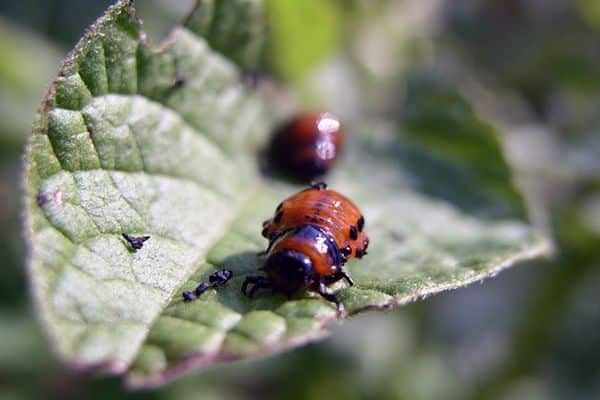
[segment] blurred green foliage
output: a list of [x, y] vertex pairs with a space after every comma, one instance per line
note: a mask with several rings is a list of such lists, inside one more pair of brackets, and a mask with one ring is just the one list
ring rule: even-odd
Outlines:
[[[512, 178], [503, 154], [498, 133], [492, 125], [479, 118], [470, 103], [450, 84], [434, 74], [422, 73], [408, 76], [405, 98], [402, 104], [400, 120], [402, 124], [404, 134], [415, 143], [429, 150], [439, 159], [439, 163], [452, 163], [457, 171], [456, 178], [451, 180], [445, 190], [447, 198], [456, 198], [455, 204], [465, 210], [475, 213], [486, 205], [493, 204], [494, 210], [486, 213], [488, 217], [495, 216], [525, 218], [525, 208], [520, 195], [511, 184]], [[439, 195], [444, 190], [442, 185], [429, 188], [429, 191]], [[457, 196], [462, 193], [469, 196]]]
[[23, 141], [24, 135], [30, 128], [30, 122], [39, 103], [40, 89], [47, 87], [58, 66], [61, 55], [56, 45], [48, 43], [28, 30], [0, 17], [0, 53], [4, 55], [0, 60], [0, 119], [3, 123], [0, 127], [0, 153], [19, 147]]
[[592, 28], [596, 29], [600, 29], [600, 3], [594, 0], [576, 0], [578, 11], [584, 21], [591, 25]]
[[[0, 114], [3, 122], [0, 131], [0, 227], [0, 254], [3, 258], [0, 273], [0, 398], [175, 398], [324, 398], [434, 399], [439, 398], [599, 398], [598, 380], [600, 360], [598, 292], [600, 260], [597, 226], [593, 225], [594, 204], [600, 199], [598, 168], [600, 62], [596, 48], [598, 41], [598, 1], [592, 0], [539, 2], [531, 0], [483, 1], [446, 1], [425, 20], [436, 26], [421, 59], [410, 61], [428, 66], [459, 61], [454, 84], [484, 76], [498, 88], [509, 91], [519, 106], [531, 111], [524, 123], [539, 124], [556, 142], [557, 159], [552, 169], [569, 171], [568, 179], [555, 180], [555, 171], [535, 171], [536, 180], [549, 181], [545, 195], [557, 240], [557, 257], [553, 261], [508, 272], [492, 282], [437, 297], [389, 314], [358, 318], [326, 342], [263, 361], [221, 367], [195, 375], [157, 391], [131, 395], [124, 393], [118, 380], [73, 374], [53, 359], [28, 306], [23, 276], [23, 251], [19, 223], [19, 179], [20, 147], [26, 130], [62, 54], [68, 48], [110, 1], [14, 1], [0, 4], [0, 52]], [[358, 24], [347, 12], [361, 9], [364, 1], [328, 2], [323, 15], [314, 16], [316, 0], [301, 23], [293, 11], [277, 10], [272, 34], [292, 36], [271, 44], [269, 55], [273, 69], [286, 79], [310, 79], [312, 68], [337, 56], [345, 47], [345, 34]], [[147, 21], [160, 21], [170, 1], [147, 1], [142, 17]], [[360, 92], [362, 104], [399, 104], [398, 98], [388, 98], [390, 86], [385, 92]], [[402, 92], [407, 80], [406, 71], [398, 69], [392, 91]], [[381, 37], [391, 54], [406, 42]], [[424, 9], [430, 2], [398, 0]], [[466, 100], [477, 109], [481, 99], [467, 96]], [[348, 87], [362, 82], [344, 81]], [[496, 308], [508, 302], [509, 309]]]
[[267, 63], [276, 75], [289, 81], [299, 80], [309, 70], [315, 67], [329, 55], [335, 52], [342, 40], [342, 17], [340, 7], [334, 0], [314, 0], [290, 1], [268, 0], [266, 4], [268, 15], [270, 31], [266, 53]]

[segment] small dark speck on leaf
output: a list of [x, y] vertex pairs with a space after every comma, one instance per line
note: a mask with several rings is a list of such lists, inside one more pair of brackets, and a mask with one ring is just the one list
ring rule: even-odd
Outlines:
[[250, 87], [251, 88], [256, 89], [263, 80], [265, 80], [265, 75], [255, 70], [245, 70], [247, 71], [243, 71], [241, 75], [241, 79], [242, 83]]
[[173, 83], [173, 87], [176, 88], [180, 88], [184, 86], [186, 82], [186, 80], [184, 77], [180, 76], [176, 76]]
[[126, 240], [133, 249], [138, 250], [142, 248], [144, 244], [144, 242], [151, 238], [149, 237], [151, 236], [133, 236], [126, 233], [122, 233], [123, 238]]
[[36, 197], [36, 201], [38, 206], [41, 207], [46, 203], [47, 203], [49, 199], [48, 198], [45, 194], [42, 193], [38, 193]]
[[41, 192], [36, 195], [36, 202], [39, 207], [41, 207], [49, 202], [53, 202], [54, 203], [58, 206], [62, 206], [63, 202], [62, 201], [62, 193], [60, 189], [56, 189], [51, 195], [46, 194]]
[[391, 231], [390, 232], [390, 237], [395, 240], [399, 242], [404, 241], [405, 237], [404, 233], [398, 230], [393, 230]]

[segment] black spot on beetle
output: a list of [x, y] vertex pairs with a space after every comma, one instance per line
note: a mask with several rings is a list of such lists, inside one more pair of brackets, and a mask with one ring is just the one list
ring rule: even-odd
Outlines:
[[364, 227], [365, 221], [364, 216], [361, 215], [359, 219], [357, 221], [357, 227], [360, 233], [361, 232], [362, 232]]
[[346, 246], [340, 250], [343, 255], [346, 256], [350, 255], [352, 252], [352, 248], [350, 246]]
[[150, 236], [133, 236], [126, 233], [122, 233], [123, 237], [134, 250], [138, 250], [142, 248], [145, 242], [149, 239], [150, 239]]
[[358, 232], [356, 226], [352, 225], [351, 225], [349, 229], [350, 238], [353, 240], [357, 240], [358, 236]]
[[275, 224], [276, 223], [279, 223], [281, 220], [283, 216], [283, 212], [282, 211], [278, 211], [280, 212], [277, 212], [273, 220]]

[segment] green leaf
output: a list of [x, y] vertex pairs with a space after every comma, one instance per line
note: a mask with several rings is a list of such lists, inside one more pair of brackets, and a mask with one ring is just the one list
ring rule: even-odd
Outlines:
[[[549, 242], [518, 220], [491, 221], [469, 216], [450, 204], [414, 191], [412, 170], [401, 168], [399, 161], [408, 146], [389, 132], [374, 132], [368, 137], [353, 135], [343, 162], [328, 180], [329, 186], [348, 195], [360, 206], [366, 217], [366, 229], [371, 239], [370, 254], [361, 260], [352, 260], [346, 265], [357, 285], [350, 288], [338, 283], [334, 287], [351, 315], [368, 310], [389, 308], [419, 300], [433, 294], [458, 287], [490, 277], [520, 261], [549, 253]], [[271, 215], [276, 204], [293, 189], [276, 186], [262, 189], [241, 212], [229, 231], [208, 253], [207, 260], [184, 285], [182, 290], [191, 290], [215, 270], [226, 267], [234, 271], [232, 282], [223, 290], [207, 292], [195, 303], [185, 303], [176, 295], [154, 325], [129, 374], [129, 385], [134, 388], [160, 385], [191, 369], [229, 360], [267, 355], [320, 338], [327, 334], [323, 325], [336, 318], [335, 308], [313, 293], [305, 292], [291, 300], [269, 294], [260, 295], [253, 300], [246, 299], [239, 290], [243, 277], [260, 266], [261, 258], [257, 255], [266, 245], [259, 232], [260, 221]], [[446, 171], [440, 169], [440, 183]]]
[[575, 5], [577, 10], [580, 17], [594, 29], [600, 29], [600, 6], [598, 2], [591, 0], [576, 0]]
[[185, 25], [198, 35], [202, 36], [210, 45], [213, 49], [218, 51], [245, 68], [255, 68], [264, 42], [265, 20], [262, 0], [197, 0], [197, 5], [188, 18]]
[[[74, 365], [116, 372], [125, 371], [145, 339], [151, 325], [181, 284], [205, 258], [207, 250], [224, 233], [251, 192], [257, 179], [251, 151], [267, 130], [262, 103], [243, 87], [238, 69], [210, 48], [195, 32], [195, 25], [175, 29], [168, 42], [157, 49], [146, 43], [132, 4], [121, 0], [93, 26], [65, 61], [40, 110], [27, 148], [26, 165], [26, 208], [31, 282], [37, 306], [50, 337], [59, 355]], [[141, 251], [132, 252], [120, 236], [122, 232], [152, 236]]]
[[[424, 176], [424, 190], [433, 195], [442, 196], [464, 210], [487, 217], [515, 217], [524, 218], [526, 214], [524, 203], [520, 193], [514, 187], [510, 169], [505, 159], [498, 134], [493, 126], [477, 116], [471, 105], [457, 90], [452, 84], [435, 75], [421, 73], [412, 76], [408, 81], [408, 86], [403, 109], [403, 134], [414, 147], [428, 149], [430, 165], [434, 168], [430, 170], [407, 162], [407, 166], [413, 166], [414, 174]], [[433, 177], [427, 177], [428, 173], [436, 174], [435, 169], [445, 166], [449, 173], [444, 182], [439, 182]]]
[[[28, 267], [37, 308], [57, 354], [71, 365], [127, 375], [131, 387], [159, 385], [190, 369], [229, 360], [268, 355], [326, 336], [325, 323], [336, 318], [335, 308], [314, 293], [304, 292], [289, 300], [269, 292], [248, 300], [238, 290], [245, 274], [256, 270], [262, 261], [258, 253], [267, 246], [260, 234], [260, 222], [272, 215], [275, 205], [299, 188], [260, 177], [255, 154], [272, 128], [263, 101], [242, 85], [239, 70], [214, 49], [236, 60], [256, 43], [254, 39], [234, 32], [262, 32], [262, 28], [241, 27], [261, 19], [246, 20], [245, 4], [260, 5], [259, 1], [201, 1], [186, 26], [176, 28], [168, 41], [156, 49], [147, 43], [130, 1], [119, 1], [95, 24], [67, 58], [40, 109], [26, 152], [26, 231], [30, 253]], [[548, 253], [548, 241], [517, 220], [493, 221], [474, 216], [415, 184], [414, 171], [401, 165], [409, 145], [396, 135], [367, 126], [351, 127], [346, 154], [329, 179], [330, 186], [354, 199], [365, 214], [372, 245], [368, 257], [347, 265], [357, 284], [350, 289], [338, 283], [334, 287], [351, 315], [369, 309], [386, 309], [489, 277], [518, 261]], [[231, 282], [219, 291], [210, 290], [193, 303], [182, 303], [181, 291], [192, 289], [216, 269], [227, 267], [235, 273]], [[121, 238], [122, 233], [151, 236], [136, 252]], [[447, 171], [441, 167], [428, 184], [444, 184]], [[421, 149], [410, 154], [427, 162], [427, 153]]]

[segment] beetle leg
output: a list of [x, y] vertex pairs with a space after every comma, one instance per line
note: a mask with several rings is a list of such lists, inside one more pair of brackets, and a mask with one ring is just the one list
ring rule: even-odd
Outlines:
[[251, 289], [249, 295], [247, 295], [251, 298], [253, 298], [257, 290], [262, 289], [272, 289], [273, 287], [271, 283], [268, 279], [265, 278], [262, 280]]
[[248, 275], [243, 282], [241, 287], [241, 291], [244, 295], [248, 296], [247, 289], [250, 284], [255, 285], [257, 284], [259, 278], [261, 278], [262, 277], [252, 275]]
[[272, 221], [271, 219], [264, 221], [262, 225], [263, 227], [261, 234], [263, 237], [268, 239], [270, 227], [271, 227]]
[[342, 279], [345, 279], [349, 286], [353, 286], [354, 285], [354, 281], [352, 279], [344, 269], [340, 268], [340, 270], [334, 274], [323, 278], [323, 282], [327, 285], [329, 285], [338, 281]]
[[322, 278], [325, 285], [329, 285], [338, 281], [342, 278], [339, 274], [340, 273], [335, 273], [335, 274], [328, 276]]
[[[266, 288], [264, 289], [272, 288], [272, 282], [267, 278], [262, 276], [256, 275], [248, 275], [245, 279], [242, 285], [241, 290], [243, 294], [251, 298], [254, 296], [255, 292], [259, 289]], [[251, 283], [253, 286], [248, 293], [248, 287]]]
[[310, 183], [310, 187], [313, 189], [322, 190], [327, 189], [327, 185], [325, 182], [321, 181], [316, 181], [318, 182], [312, 182]]
[[344, 314], [345, 310], [344, 306], [337, 296], [326, 286], [323, 280], [321, 280], [316, 287], [316, 291], [325, 299], [336, 304], [338, 314]]
[[354, 282], [353, 280], [344, 269], [340, 269], [339, 273], [343, 279], [345, 279], [349, 285], [350, 286], [354, 286]]

